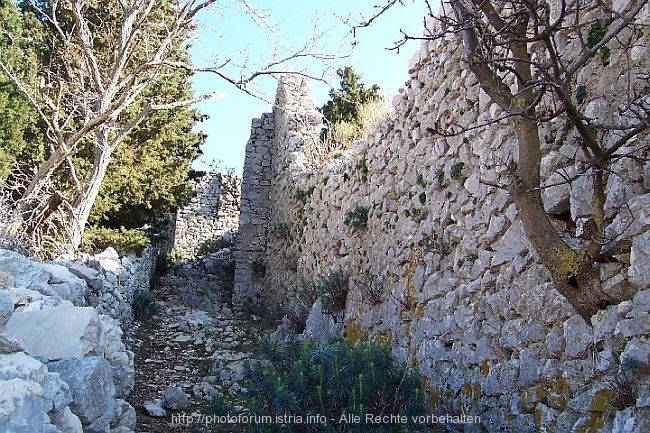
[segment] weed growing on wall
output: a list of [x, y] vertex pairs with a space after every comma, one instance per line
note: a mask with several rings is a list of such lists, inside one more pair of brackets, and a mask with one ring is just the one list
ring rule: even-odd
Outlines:
[[201, 256], [210, 254], [218, 251], [225, 248], [232, 248], [234, 245], [234, 238], [230, 235], [218, 235], [204, 241], [198, 246], [197, 251], [197, 256]]
[[361, 205], [357, 205], [352, 209], [347, 211], [345, 215], [344, 224], [349, 227], [356, 229], [361, 228], [365, 228], [367, 224], [368, 218], [368, 214], [369, 208]]

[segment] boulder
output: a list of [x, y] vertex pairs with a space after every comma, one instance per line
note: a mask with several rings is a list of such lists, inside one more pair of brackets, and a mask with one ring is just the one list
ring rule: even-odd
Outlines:
[[163, 400], [162, 407], [173, 410], [186, 409], [189, 405], [189, 398], [187, 394], [180, 388], [175, 386], [169, 386], [163, 393]]
[[49, 309], [37, 311], [19, 311], [14, 313], [6, 324], [5, 333], [23, 341], [29, 354], [51, 360], [70, 358], [81, 358], [92, 355], [101, 355], [100, 339], [102, 332], [101, 323], [95, 309], [91, 307], [79, 307], [61, 306]]
[[307, 319], [305, 329], [301, 335], [302, 339], [307, 340], [315, 340], [320, 342], [324, 342], [341, 339], [343, 338], [343, 311], [333, 314], [324, 311], [322, 304], [322, 298], [319, 298], [313, 305]]
[[49, 370], [58, 373], [62, 379], [69, 385], [73, 400], [70, 406], [73, 413], [79, 417], [85, 432], [100, 433], [110, 433], [110, 425], [114, 420], [116, 413], [116, 402], [111, 365], [103, 358], [94, 356], [83, 359], [66, 359], [48, 363]]
[[[0, 431], [20, 433], [35, 433], [51, 431], [61, 431], [65, 433], [80, 433], [63, 429], [59, 421], [72, 399], [70, 388], [57, 374], [50, 373], [44, 364], [22, 352], [0, 355]], [[48, 414], [53, 419], [54, 425], [49, 421]], [[67, 422], [73, 422], [72, 417], [67, 417]]]
[[647, 232], [635, 237], [632, 243], [630, 258], [630, 266], [628, 270], [629, 280], [634, 284], [640, 288], [645, 289], [650, 288], [650, 232]]

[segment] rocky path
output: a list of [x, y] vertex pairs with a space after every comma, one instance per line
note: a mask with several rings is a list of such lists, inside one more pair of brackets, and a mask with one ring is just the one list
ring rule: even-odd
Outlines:
[[198, 428], [190, 429], [188, 423], [192, 420], [198, 420], [209, 412], [209, 402], [213, 397], [225, 394], [232, 396], [247, 391], [240, 386], [246, 360], [251, 357], [251, 351], [259, 341], [259, 323], [256, 318], [232, 311], [228, 291], [223, 289], [215, 276], [189, 277], [170, 276], [161, 278], [158, 285], [152, 291], [159, 304], [159, 310], [149, 321], [139, 324], [137, 329], [129, 337], [129, 344], [135, 353], [135, 388], [129, 400], [137, 412], [136, 433], [166, 433], [196, 431], [224, 431], [228, 430]]

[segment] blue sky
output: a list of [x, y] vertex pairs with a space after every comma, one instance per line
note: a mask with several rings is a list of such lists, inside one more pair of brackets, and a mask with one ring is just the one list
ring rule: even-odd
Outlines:
[[[337, 88], [336, 68], [353, 65], [367, 85], [378, 83], [388, 103], [408, 78], [408, 62], [421, 44], [415, 40], [401, 48], [399, 53], [385, 49], [401, 38], [400, 29], [412, 35], [421, 35], [424, 16], [427, 12], [423, 1], [417, 0], [404, 0], [405, 7], [397, 4], [370, 27], [357, 30], [355, 48], [349, 25], [344, 22], [356, 23], [372, 16], [376, 4], [386, 4], [386, 0], [249, 0], [255, 10], [252, 14], [245, 9], [246, 2], [234, 0], [218, 9], [207, 11], [202, 15], [190, 50], [194, 64], [201, 66], [215, 66], [230, 61], [222, 70], [232, 76], [246, 75], [298, 49], [314, 38], [317, 46], [309, 51], [350, 57], [334, 60], [302, 59], [285, 67], [321, 76], [325, 70], [325, 78]], [[204, 155], [194, 165], [195, 169], [206, 170], [217, 161], [220, 169], [233, 168], [238, 174], [242, 171], [245, 145], [250, 133], [251, 119], [271, 110], [270, 104], [246, 94], [212, 74], [197, 74], [192, 81], [196, 93], [220, 92], [222, 97], [197, 104], [197, 108], [210, 117], [196, 127], [208, 135], [207, 141], [202, 148]], [[273, 100], [277, 83], [270, 77], [261, 77], [246, 88], [267, 101]], [[312, 91], [316, 105], [321, 107], [328, 99], [329, 86], [313, 81]]]

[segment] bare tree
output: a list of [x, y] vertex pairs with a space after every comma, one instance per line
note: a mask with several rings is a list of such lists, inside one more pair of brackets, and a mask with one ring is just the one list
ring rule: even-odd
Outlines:
[[[606, 239], [606, 178], [613, 161], [647, 152], [650, 123], [650, 90], [647, 61], [644, 68], [626, 67], [623, 71], [627, 84], [625, 92], [614, 97], [614, 115], [607, 119], [587, 114], [587, 89], [576, 80], [583, 68], [607, 67], [614, 52], [624, 53], [622, 63], [629, 62], [630, 47], [640, 36], [640, 29], [649, 25], [638, 21], [647, 0], [632, 0], [623, 4], [624, 10], [614, 10], [609, 2], [564, 0], [451, 0], [435, 18], [439, 23], [434, 33], [414, 37], [402, 31], [403, 38], [395, 48], [412, 39], [433, 39], [454, 33], [462, 38], [464, 60], [477, 79], [481, 88], [504, 112], [502, 119], [509, 119], [517, 138], [516, 160], [512, 164], [512, 179], [508, 185], [494, 185], [507, 188], [518, 210], [527, 236], [543, 263], [552, 273], [555, 287], [587, 322], [598, 310], [621, 300], [603, 291], [597, 264], [610, 260], [616, 239]], [[543, 124], [565, 119], [573, 131], [576, 144], [587, 166], [579, 175], [591, 177], [592, 189], [583, 193], [592, 195], [591, 217], [585, 224], [589, 233], [576, 247], [575, 238], [570, 242], [555, 230], [544, 207], [541, 194], [543, 187], [539, 169], [544, 155], [539, 135]], [[454, 132], [444, 127], [430, 129], [432, 133], [451, 134], [465, 132], [476, 125], [460, 125]], [[375, 16], [356, 27], [365, 27], [388, 9], [383, 7]], [[389, 0], [387, 8], [397, 3]]]
[[[221, 66], [197, 69], [177, 55], [177, 51], [196, 25], [197, 15], [215, 4], [218, 0], [119, 0], [100, 5], [105, 11], [97, 14], [97, 3], [85, 0], [45, 1], [27, 0], [28, 4], [55, 34], [54, 52], [48, 65], [43, 65], [36, 84], [30, 85], [0, 57], [0, 70], [7, 75], [35, 108], [42, 122], [46, 125], [49, 150], [48, 157], [37, 169], [22, 194], [20, 206], [25, 222], [24, 229], [38, 240], [42, 237], [38, 232], [52, 226], [44, 223], [54, 214], [61, 214], [60, 209], [66, 209], [62, 243], [66, 252], [74, 252], [82, 240], [83, 232], [113, 154], [125, 137], [153, 111], [185, 106], [219, 94], [208, 94], [192, 100], [170, 102], [153, 99], [142, 102], [145, 89], [175, 68], [212, 73], [247, 93], [246, 85], [257, 77], [275, 74], [291, 59], [309, 55], [311, 46], [307, 46], [246, 76], [230, 77], [222, 68], [231, 62], [226, 60]], [[93, 160], [89, 174], [81, 177], [72, 157], [84, 145], [92, 144]], [[52, 187], [51, 177], [64, 170], [66, 179], [72, 186], [72, 192], [61, 192]], [[244, 2], [248, 14], [255, 10]]]

